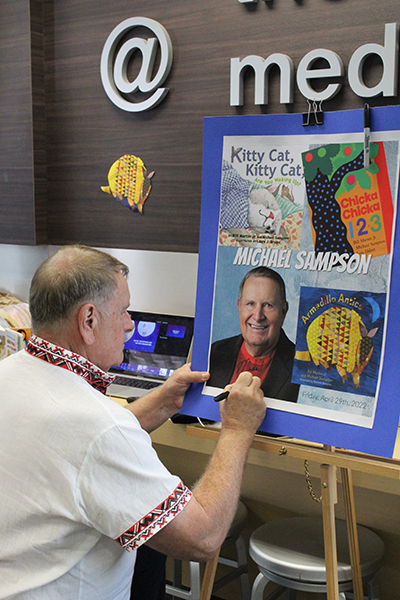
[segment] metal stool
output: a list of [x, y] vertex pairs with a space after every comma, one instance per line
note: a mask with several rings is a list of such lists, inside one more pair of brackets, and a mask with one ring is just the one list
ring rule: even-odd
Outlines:
[[[264, 589], [270, 581], [279, 584], [279, 588], [275, 590], [268, 596], [266, 600], [276, 600], [286, 591], [286, 599], [295, 600], [297, 590], [319, 593], [327, 592], [322, 519], [317, 517], [299, 517], [273, 521], [258, 528], [251, 536], [249, 548], [250, 556], [256, 563], [260, 571], [253, 585], [251, 600], [262, 600]], [[368, 600], [379, 600], [378, 582], [375, 574], [379, 568], [384, 554], [384, 544], [380, 537], [365, 527], [357, 525], [360, 552], [361, 574], [368, 590]], [[341, 520], [336, 520], [339, 595], [341, 600], [346, 600], [346, 591], [352, 590], [351, 571], [346, 522]]]
[[[242, 600], [250, 600], [250, 587], [248, 575], [248, 568], [246, 546], [241, 533], [247, 521], [247, 509], [244, 504], [240, 501], [232, 524], [222, 545], [220, 550], [233, 544], [236, 546], [237, 559], [236, 561], [219, 556], [218, 563], [234, 568], [234, 570], [215, 581], [213, 587], [213, 593], [217, 590], [226, 585], [235, 578], [240, 577], [241, 587], [241, 596]], [[182, 561], [174, 559], [173, 585], [166, 584], [166, 593], [174, 597], [181, 598], [188, 600], [199, 600], [201, 584], [200, 575], [200, 563], [196, 562], [189, 562], [190, 583], [190, 589], [188, 590], [182, 587]]]

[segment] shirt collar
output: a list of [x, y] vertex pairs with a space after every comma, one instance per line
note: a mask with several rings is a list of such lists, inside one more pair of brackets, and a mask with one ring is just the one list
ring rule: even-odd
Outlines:
[[242, 354], [245, 359], [256, 364], [265, 365], [269, 364], [272, 360], [274, 358], [276, 350], [276, 347], [272, 350], [268, 352], [265, 356], [261, 358], [250, 355], [246, 348], [245, 343], [243, 339], [242, 345], [240, 349], [240, 353]]
[[80, 355], [63, 348], [55, 345], [33, 334], [29, 340], [25, 348], [28, 353], [47, 362], [73, 372], [83, 378], [95, 389], [105, 394], [108, 386], [111, 384], [115, 377], [103, 371], [88, 360]]

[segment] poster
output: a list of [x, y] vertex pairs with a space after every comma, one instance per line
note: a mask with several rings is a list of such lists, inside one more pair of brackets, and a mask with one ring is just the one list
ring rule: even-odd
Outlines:
[[[218, 420], [218, 409], [213, 399], [242, 367], [266, 374], [263, 387], [268, 410], [262, 431], [388, 456], [392, 453], [399, 417], [400, 404], [396, 392], [400, 383], [398, 369], [393, 369], [399, 342], [396, 335], [399, 320], [394, 307], [399, 286], [397, 269], [398, 241], [396, 235], [400, 140], [398, 107], [371, 109], [372, 126], [370, 160], [365, 166], [363, 136], [363, 111], [325, 114], [324, 125], [302, 127], [300, 115], [205, 118], [204, 133], [202, 214], [196, 313], [192, 367], [211, 371], [210, 384], [192, 387], [186, 397], [182, 413]], [[262, 310], [256, 315], [253, 295], [263, 292]]]

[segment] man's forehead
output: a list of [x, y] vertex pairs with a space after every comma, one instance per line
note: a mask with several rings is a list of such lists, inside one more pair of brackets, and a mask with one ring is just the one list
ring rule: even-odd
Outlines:
[[130, 302], [130, 293], [128, 284], [126, 279], [121, 273], [117, 273], [116, 276], [117, 286], [110, 300], [111, 303], [125, 304]]
[[127, 280], [126, 279], [122, 274], [118, 274], [120, 275], [119, 280], [118, 291], [120, 296], [122, 300], [130, 299], [130, 292]]
[[267, 277], [258, 277], [250, 276], [246, 281], [243, 288], [243, 292], [249, 291], [251, 287], [252, 288], [262, 288], [269, 292], [273, 292], [278, 291], [279, 293], [279, 284], [274, 279]]
[[260, 290], [265, 295], [264, 299], [276, 302], [280, 302], [283, 306], [287, 305], [279, 284], [275, 279], [268, 277], [260, 277], [250, 276], [245, 282], [243, 287], [241, 296], [237, 299], [239, 304], [245, 299], [247, 301], [252, 300], [255, 294], [259, 295]]

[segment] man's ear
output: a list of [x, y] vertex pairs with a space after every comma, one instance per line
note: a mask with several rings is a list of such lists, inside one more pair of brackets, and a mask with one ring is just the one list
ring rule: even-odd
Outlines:
[[78, 311], [78, 328], [83, 340], [86, 345], [90, 345], [94, 344], [96, 332], [99, 321], [99, 314], [97, 309], [95, 305], [91, 303], [87, 303], [82, 306]]
[[288, 311], [289, 307], [288, 303], [286, 300], [283, 305], [283, 320], [284, 320]]

